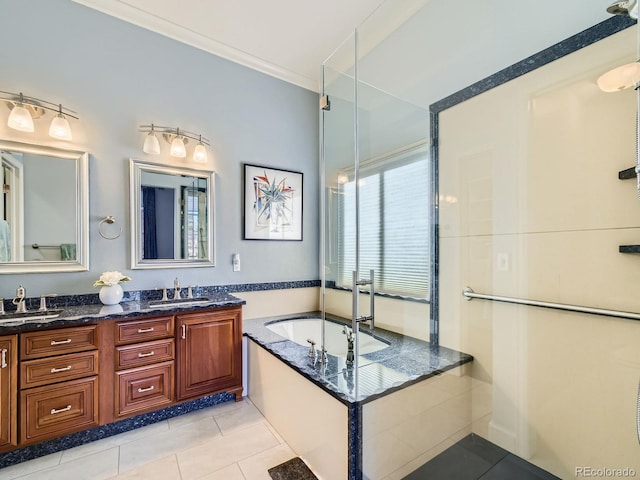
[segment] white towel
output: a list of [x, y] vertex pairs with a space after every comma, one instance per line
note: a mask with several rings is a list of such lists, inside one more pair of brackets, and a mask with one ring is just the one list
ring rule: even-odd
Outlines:
[[0, 262], [7, 262], [11, 261], [11, 237], [9, 225], [4, 219], [0, 219]]

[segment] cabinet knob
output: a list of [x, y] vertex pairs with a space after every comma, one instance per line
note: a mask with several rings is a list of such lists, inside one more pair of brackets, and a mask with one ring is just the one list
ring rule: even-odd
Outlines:
[[183, 324], [181, 327], [182, 335], [182, 339], [186, 339], [186, 325]]

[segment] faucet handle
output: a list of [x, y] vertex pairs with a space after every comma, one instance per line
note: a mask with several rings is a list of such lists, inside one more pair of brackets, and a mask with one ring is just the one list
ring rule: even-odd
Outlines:
[[308, 357], [314, 358], [316, 357], [316, 353], [315, 348], [316, 342], [313, 340], [309, 338], [306, 341], [310, 344], [310, 348], [308, 353]]
[[187, 298], [191, 299], [194, 298], [193, 295], [193, 288], [197, 288], [199, 286], [195, 285], [189, 285], [188, 287]]
[[165, 287], [159, 287], [154, 290], [162, 290], [162, 296], [161, 301], [167, 301], [168, 299], [167, 292], [167, 288]]
[[57, 296], [57, 294], [42, 294], [40, 300], [40, 306], [39, 311], [46, 311], [48, 310], [46, 302], [46, 298], [58, 297]]
[[4, 299], [0, 297], [0, 315], [4, 315], [5, 314], [4, 305]]

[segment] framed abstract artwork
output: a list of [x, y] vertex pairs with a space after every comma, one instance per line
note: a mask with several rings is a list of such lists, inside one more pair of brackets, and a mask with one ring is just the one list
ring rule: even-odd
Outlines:
[[303, 189], [303, 173], [256, 165], [244, 164], [244, 240], [271, 240], [302, 241]]

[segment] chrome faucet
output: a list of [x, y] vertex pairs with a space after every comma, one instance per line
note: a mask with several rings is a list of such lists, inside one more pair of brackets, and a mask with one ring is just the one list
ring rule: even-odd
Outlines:
[[355, 357], [354, 352], [354, 335], [352, 329], [344, 324], [342, 333], [347, 336], [348, 347], [347, 351], [346, 362], [347, 367], [353, 366], [354, 361]]
[[25, 304], [26, 290], [21, 284], [16, 291], [16, 297], [13, 298], [12, 303], [17, 306], [16, 312], [21, 313], [26, 312], [26, 302]]
[[174, 295], [173, 299], [176, 300], [181, 298], [180, 295], [181, 290], [179, 282], [179, 278], [178, 280], [177, 276], [174, 280]]

